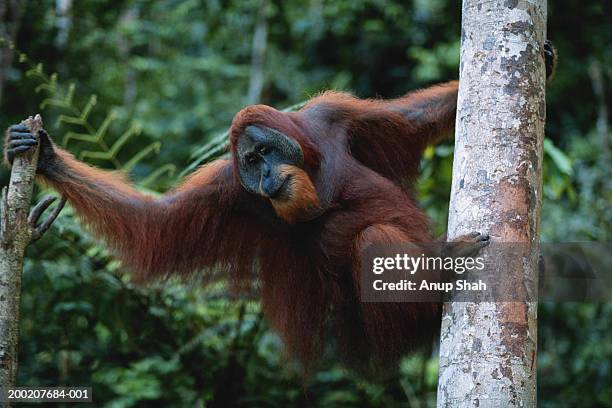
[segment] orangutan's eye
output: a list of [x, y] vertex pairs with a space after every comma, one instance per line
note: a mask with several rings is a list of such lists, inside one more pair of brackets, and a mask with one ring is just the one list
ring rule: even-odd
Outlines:
[[270, 148], [266, 147], [268, 146], [263, 146], [258, 147], [257, 152], [261, 155], [265, 155], [269, 153], [270, 152]]

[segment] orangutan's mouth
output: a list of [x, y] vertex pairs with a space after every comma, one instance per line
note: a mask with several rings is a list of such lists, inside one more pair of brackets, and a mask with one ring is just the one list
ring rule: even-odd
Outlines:
[[282, 183], [277, 190], [273, 195], [269, 197], [272, 200], [278, 201], [282, 201], [288, 199], [289, 197], [289, 193], [288, 188], [289, 190], [290, 179], [293, 177], [289, 174], [283, 181]]

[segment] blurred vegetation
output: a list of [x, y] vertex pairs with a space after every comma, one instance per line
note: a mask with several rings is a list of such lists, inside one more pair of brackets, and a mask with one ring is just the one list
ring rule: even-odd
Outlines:
[[[275, 0], [113, 0], [8, 1], [0, 9], [0, 32], [6, 40], [0, 46], [0, 126], [6, 126], [40, 111], [52, 136], [77, 155], [98, 166], [129, 171], [142, 188], [161, 192], [178, 181], [177, 173], [220, 151], [214, 150], [236, 111], [249, 104], [247, 89], [257, 67], [252, 65], [252, 39], [256, 24], [266, 24], [261, 102], [284, 109], [328, 88], [348, 90], [360, 96], [396, 97], [408, 90], [456, 77], [459, 57], [460, 5], [450, 0], [279, 1]], [[145, 287], [133, 286], [119, 264], [76, 221], [68, 208], [45, 237], [29, 250], [23, 281], [19, 384], [44, 386], [69, 385], [93, 386], [95, 406], [123, 407], [150, 406], [210, 406], [425, 407], [434, 405], [437, 376], [436, 354], [411, 356], [402, 362], [399, 372], [375, 383], [344, 370], [328, 357], [305, 386], [297, 368], [285, 361], [278, 339], [267, 329], [256, 300], [233, 298], [221, 288], [204, 288], [197, 283], [166, 282]], [[553, 242], [610, 240], [612, 199], [607, 128], [612, 74], [612, 37], [609, 5], [603, 1], [558, 0], [549, 4], [548, 36], [557, 46], [561, 60], [555, 80], [549, 87], [542, 240]], [[610, 363], [612, 356], [612, 304], [542, 303], [539, 315], [538, 399], [541, 407], [612, 406]], [[421, 204], [428, 210], [438, 233], [444, 230], [451, 177], [452, 141], [427, 150], [418, 190]], [[5, 185], [9, 173], [2, 169], [0, 180]]]

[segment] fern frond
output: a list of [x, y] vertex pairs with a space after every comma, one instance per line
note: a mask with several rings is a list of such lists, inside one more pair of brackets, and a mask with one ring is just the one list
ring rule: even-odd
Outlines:
[[[89, 133], [87, 134], [72, 132], [68, 132], [63, 139], [63, 146], [66, 146], [69, 141], [73, 139], [89, 143], [95, 143], [100, 145], [106, 135], [109, 127], [116, 115], [115, 110], [111, 110], [97, 130], [91, 126], [87, 120], [89, 114], [85, 115], [82, 114], [77, 117], [75, 116], [60, 115], [58, 122], [61, 122], [80, 125], [86, 128]], [[93, 103], [88, 103], [86, 106], [92, 105], [96, 103], [94, 99]], [[90, 97], [90, 102], [93, 100]]]
[[159, 153], [161, 146], [161, 142], [153, 142], [140, 151], [125, 164], [122, 168], [127, 172], [131, 171], [142, 159], [152, 152]]
[[61, 99], [52, 97], [43, 99], [40, 105], [41, 109], [45, 109], [48, 106], [54, 106], [74, 110], [76, 109], [73, 105], [73, 99], [74, 95], [75, 87], [74, 83], [69, 85], [69, 86], [65, 96]]
[[142, 180], [141, 180], [139, 184], [144, 187], [148, 187], [152, 182], [159, 178], [162, 174], [167, 173], [171, 176], [175, 175], [176, 170], [176, 166], [172, 164], [166, 164], [153, 172], [148, 176]]

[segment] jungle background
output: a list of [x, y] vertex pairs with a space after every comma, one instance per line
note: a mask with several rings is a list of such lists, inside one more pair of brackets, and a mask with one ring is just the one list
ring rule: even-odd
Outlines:
[[[332, 0], [112, 0], [0, 0], [0, 126], [5, 127], [39, 111], [55, 141], [86, 161], [101, 167], [126, 171], [142, 189], [162, 193], [199, 164], [222, 153], [223, 135], [235, 113], [248, 104], [259, 102], [282, 108], [290, 107], [325, 89], [348, 90], [362, 97], [396, 97], [409, 90], [458, 77], [460, 2], [445, 0]], [[68, 207], [44, 238], [29, 248], [23, 277], [18, 384], [25, 386], [93, 386], [95, 406], [122, 407], [150, 406], [365, 407], [425, 407], [434, 405], [437, 379], [436, 349], [404, 359], [397, 374], [375, 383], [343, 369], [327, 356], [305, 385], [298, 368], [285, 361], [278, 338], [265, 326], [257, 300], [231, 296], [223, 287], [205, 287], [197, 282], [167, 282], [144, 286], [134, 286], [120, 264], [80, 226]], [[612, 222], [608, 130], [612, 65], [612, 40], [609, 1], [557, 0], [549, 3], [548, 34], [560, 53], [557, 75], [548, 88], [542, 238], [543, 242], [609, 241]], [[612, 407], [612, 303], [545, 303], [539, 309], [538, 399], [542, 407]], [[452, 144], [452, 139], [427, 151], [417, 189], [422, 206], [428, 210], [437, 232], [444, 231], [451, 178]], [[0, 169], [0, 183], [6, 185], [9, 171]]]

